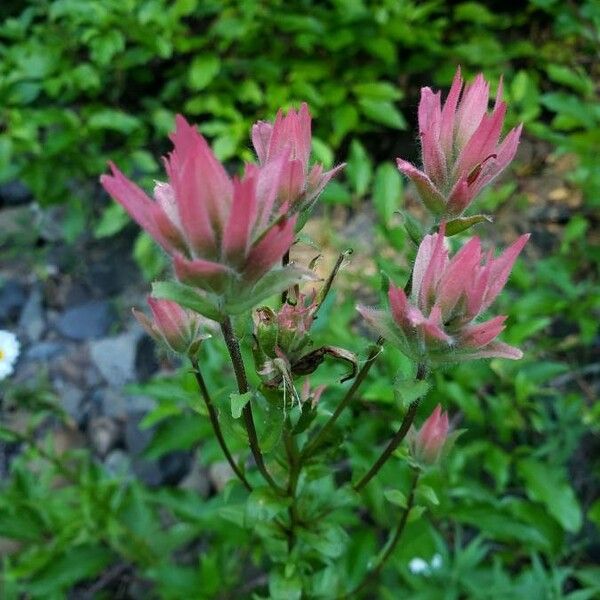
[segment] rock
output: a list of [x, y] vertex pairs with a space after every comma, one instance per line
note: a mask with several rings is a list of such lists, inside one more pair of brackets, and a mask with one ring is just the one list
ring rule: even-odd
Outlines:
[[43, 311], [43, 307], [42, 294], [40, 288], [36, 286], [32, 290], [26, 303], [21, 312], [19, 320], [19, 327], [25, 334], [30, 341], [35, 342], [39, 341], [45, 329], [45, 321]]
[[109, 452], [104, 461], [104, 466], [108, 473], [120, 479], [127, 478], [131, 475], [131, 462], [130, 458], [126, 452], [120, 449], [116, 449]]
[[155, 401], [148, 397], [139, 395], [129, 395], [125, 394], [120, 390], [109, 386], [94, 390], [91, 396], [92, 412], [98, 414], [114, 418], [125, 418], [128, 414], [137, 413], [145, 413], [152, 409], [155, 405]]
[[56, 322], [56, 327], [60, 334], [67, 338], [80, 341], [90, 339], [99, 338], [106, 334], [108, 330], [114, 321], [114, 314], [108, 302], [104, 301], [91, 301], [69, 308], [63, 312]]
[[28, 203], [34, 199], [28, 187], [22, 181], [14, 180], [1, 184], [0, 185], [0, 204], [7, 206], [15, 206]]
[[183, 478], [179, 484], [179, 488], [195, 492], [204, 498], [208, 497], [210, 490], [210, 476], [207, 468], [201, 464], [197, 457], [194, 457], [192, 461], [191, 468], [188, 474]]
[[99, 456], [103, 457], [107, 455], [109, 451], [115, 448], [121, 436], [121, 429], [118, 423], [114, 420], [103, 416], [91, 418], [88, 424], [87, 433], [92, 448]]
[[227, 461], [219, 461], [210, 465], [209, 470], [209, 474], [210, 480], [217, 491], [222, 491], [223, 489], [230, 480], [236, 477], [235, 473]]
[[142, 381], [146, 381], [158, 372], [160, 368], [160, 365], [157, 359], [155, 351], [155, 342], [148, 335], [144, 334], [139, 337], [136, 349], [135, 366], [135, 370], [138, 380]]
[[89, 347], [92, 361], [106, 382], [115, 387], [120, 387], [136, 379], [135, 369], [137, 345], [140, 334], [136, 331], [91, 342]]
[[56, 356], [64, 353], [67, 347], [62, 343], [58, 341], [43, 341], [30, 346], [25, 355], [25, 359], [32, 361], [48, 361]]
[[54, 381], [55, 392], [56, 391], [59, 398], [59, 402], [61, 406], [65, 411], [75, 422], [80, 423], [83, 421], [85, 416], [82, 404], [84, 393], [81, 389], [71, 383], [60, 379]]
[[189, 471], [191, 464], [191, 453], [180, 451], [171, 452], [164, 455], [157, 461], [152, 461], [143, 457], [143, 453], [153, 437], [155, 428], [141, 430], [139, 425], [144, 415], [141, 413], [131, 414], [127, 420], [125, 428], [125, 445], [131, 456], [132, 462], [132, 469], [135, 475], [147, 485], [153, 487], [164, 485], [176, 485]]
[[21, 309], [26, 302], [27, 298], [24, 286], [16, 280], [9, 280], [4, 282], [0, 282], [0, 327], [5, 326], [15, 321], [20, 313]]

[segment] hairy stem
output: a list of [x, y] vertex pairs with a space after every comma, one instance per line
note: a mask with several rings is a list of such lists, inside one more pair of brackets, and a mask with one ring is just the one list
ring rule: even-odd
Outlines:
[[[414, 420], [420, 402], [420, 398], [411, 402], [399, 428], [376, 461], [366, 474], [353, 486], [356, 491], [362, 490], [379, 471], [387, 461], [391, 455], [405, 438]], [[421, 364], [418, 366], [416, 379], [419, 381], [425, 379], [425, 366]]]
[[248, 491], [252, 491], [252, 487], [238, 466], [230, 452], [223, 435], [219, 422], [217, 413], [204, 379], [200, 370], [198, 359], [190, 357], [191, 362], [196, 380], [206, 407], [213, 430], [220, 446], [229, 464], [236, 475]]
[[[227, 316], [221, 324], [221, 328], [223, 335], [230, 357], [236, 378], [238, 390], [240, 394], [244, 394], [249, 391], [249, 387], [244, 364], [238, 340], [235, 336], [230, 318]], [[251, 402], [247, 402], [244, 407], [242, 413], [251, 451], [257, 466], [264, 479], [280, 495], [283, 491], [274, 480], [267, 469], [260, 448], [251, 405]]]
[[305, 446], [301, 454], [302, 460], [309, 457], [316, 451], [326, 438], [329, 432], [336, 422], [339, 417], [352, 400], [356, 392], [368, 374], [375, 360], [381, 351], [383, 340], [380, 338], [377, 343], [370, 352], [365, 362], [359, 371], [351, 386], [347, 391], [344, 397], [332, 415], [315, 437]]
[[360, 584], [354, 590], [338, 599], [343, 600], [347, 598], [355, 598], [357, 594], [361, 591], [380, 574], [385, 564], [394, 551], [403, 534], [411, 510], [414, 504], [415, 496], [419, 478], [419, 471], [414, 468], [410, 491], [407, 500], [407, 505], [401, 516], [400, 521], [388, 540], [379, 559], [373, 568], [368, 571]]

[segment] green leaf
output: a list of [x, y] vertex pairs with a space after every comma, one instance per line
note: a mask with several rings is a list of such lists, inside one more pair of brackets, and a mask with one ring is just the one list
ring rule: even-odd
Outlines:
[[439, 505], [439, 499], [434, 489], [427, 485], [419, 485], [417, 491], [417, 495], [423, 499], [434, 505]]
[[137, 237], [134, 246], [133, 255], [144, 276], [145, 280], [148, 281], [159, 275], [164, 269], [166, 265], [166, 260], [165, 255], [148, 234], [142, 231]]
[[39, 597], [47, 597], [58, 592], [72, 587], [78, 582], [95, 577], [111, 562], [113, 555], [109, 549], [98, 545], [88, 545], [84, 546], [73, 546], [63, 554], [50, 561], [27, 585], [27, 594]]
[[327, 186], [322, 193], [320, 197], [320, 201], [325, 204], [334, 204], [347, 205], [352, 203], [352, 196], [345, 185], [335, 180], [329, 182]]
[[474, 225], [486, 221], [492, 224], [493, 220], [489, 215], [480, 214], [467, 217], [460, 217], [447, 222], [446, 227], [446, 236], [449, 237], [467, 230]]
[[247, 393], [241, 394], [233, 392], [230, 394], [231, 412], [233, 418], [238, 419], [241, 417], [242, 411], [245, 405], [252, 399], [253, 395], [252, 391], [248, 391]]
[[393, 128], [403, 130], [407, 128], [407, 123], [404, 117], [391, 101], [375, 100], [363, 98], [359, 100], [359, 105], [364, 115], [374, 122]]
[[[236, 299], [228, 298], [223, 309], [223, 314], [238, 314], [249, 310], [267, 298], [279, 293], [295, 284], [305, 281], [313, 281], [317, 279], [316, 275], [311, 271], [302, 267], [290, 264], [284, 267], [273, 269], [261, 278], [252, 289], [247, 292]], [[213, 316], [211, 317], [207, 314], [201, 313], [215, 320], [220, 320]]]
[[213, 80], [219, 72], [221, 67], [221, 63], [218, 56], [211, 54], [205, 54], [196, 57], [192, 62], [189, 69], [188, 78], [188, 82], [190, 87], [195, 90], [201, 90], [207, 87]]
[[140, 126], [141, 122], [139, 119], [122, 111], [107, 108], [98, 111], [92, 114], [87, 123], [88, 127], [93, 130], [111, 130], [116, 131], [125, 135], [130, 135]]
[[525, 484], [527, 493], [530, 498], [545, 505], [549, 513], [568, 531], [573, 533], [578, 531], [582, 524], [582, 516], [581, 509], [572, 487], [567, 481], [562, 470], [555, 468], [531, 458], [520, 460], [517, 464], [517, 472]]
[[270, 521], [278, 514], [286, 510], [291, 503], [291, 499], [280, 496], [270, 488], [266, 487], [255, 488], [249, 496], [246, 505], [246, 521], [247, 525], [251, 525], [257, 522], [264, 521]]
[[223, 314], [219, 309], [216, 301], [202, 295], [193, 288], [184, 284], [174, 281], [166, 282], [154, 282], [152, 285], [152, 294], [155, 298], [171, 300], [210, 319], [220, 322], [223, 318]]
[[359, 198], [364, 196], [369, 186], [372, 176], [372, 166], [371, 161], [366, 151], [362, 145], [358, 140], [353, 140], [351, 144], [349, 158], [345, 170], [345, 172], [355, 193]]
[[287, 578], [285, 572], [286, 571], [275, 570], [270, 574], [269, 581], [269, 592], [272, 600], [300, 600], [302, 593], [302, 583], [297, 570]]
[[107, 207], [105, 208], [94, 230], [94, 236], [99, 239], [100, 238], [109, 237], [121, 231], [130, 220], [129, 216], [121, 205], [116, 203], [112, 203]]
[[394, 383], [394, 394], [395, 398], [400, 404], [405, 409], [414, 401], [425, 396], [430, 388], [430, 382], [422, 380], [417, 381], [413, 380], [399, 380]]
[[190, 417], [190, 414], [181, 414], [162, 421], [152, 439], [144, 451], [143, 456], [151, 460], [155, 460], [168, 453], [173, 451], [188, 450], [194, 446], [206, 433], [207, 427], [207, 422], [195, 416]]
[[407, 499], [405, 494], [399, 490], [394, 489], [384, 490], [384, 497], [391, 503], [402, 508], [407, 508]]
[[381, 221], [384, 226], [389, 226], [395, 211], [399, 210], [402, 200], [402, 180], [399, 172], [395, 166], [388, 163], [384, 163], [378, 167], [375, 176], [373, 192], [373, 201]]
[[407, 232], [409, 236], [415, 245], [419, 246], [424, 237], [425, 233], [422, 223], [415, 218], [407, 211], [403, 211], [402, 215], [404, 219], [404, 224]]

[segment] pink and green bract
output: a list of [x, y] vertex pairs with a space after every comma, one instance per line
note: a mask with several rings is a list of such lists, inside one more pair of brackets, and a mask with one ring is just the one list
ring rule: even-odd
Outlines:
[[500, 143], [500, 137], [507, 107], [502, 100], [502, 81], [499, 86], [493, 111], [488, 115], [489, 84], [480, 73], [463, 91], [463, 82], [459, 67], [446, 100], [442, 107], [440, 91], [435, 93], [428, 87], [422, 88], [418, 114], [423, 166], [421, 170], [405, 160], [397, 158], [398, 169], [412, 180], [424, 204], [436, 215], [446, 217], [456, 217], [463, 213], [480, 191], [502, 172], [513, 159], [517, 149], [522, 128], [521, 124], [510, 131]]
[[360, 313], [382, 336], [400, 348], [404, 353], [418, 361], [424, 360], [432, 364], [450, 363], [480, 358], [499, 357], [513, 359], [521, 358], [521, 351], [495, 339], [504, 328], [505, 316], [497, 316], [482, 322], [476, 322], [477, 317], [488, 309], [505, 285], [514, 262], [529, 238], [528, 234], [522, 236], [495, 259], [491, 252], [484, 254], [478, 237], [474, 237], [450, 259], [445, 243], [443, 223], [439, 233], [425, 236], [419, 248], [415, 261], [410, 298], [403, 289], [392, 284], [388, 291], [389, 311], [384, 311], [358, 306]]

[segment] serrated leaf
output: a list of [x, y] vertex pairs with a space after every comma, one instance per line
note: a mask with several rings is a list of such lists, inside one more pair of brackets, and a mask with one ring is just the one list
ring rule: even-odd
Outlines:
[[391, 489], [384, 491], [384, 497], [391, 503], [402, 508], [407, 508], [407, 499], [405, 494], [399, 490]]
[[230, 393], [230, 398], [231, 414], [234, 419], [240, 419], [244, 406], [251, 400], [253, 395], [251, 391], [248, 392], [241, 394], [234, 392]]

